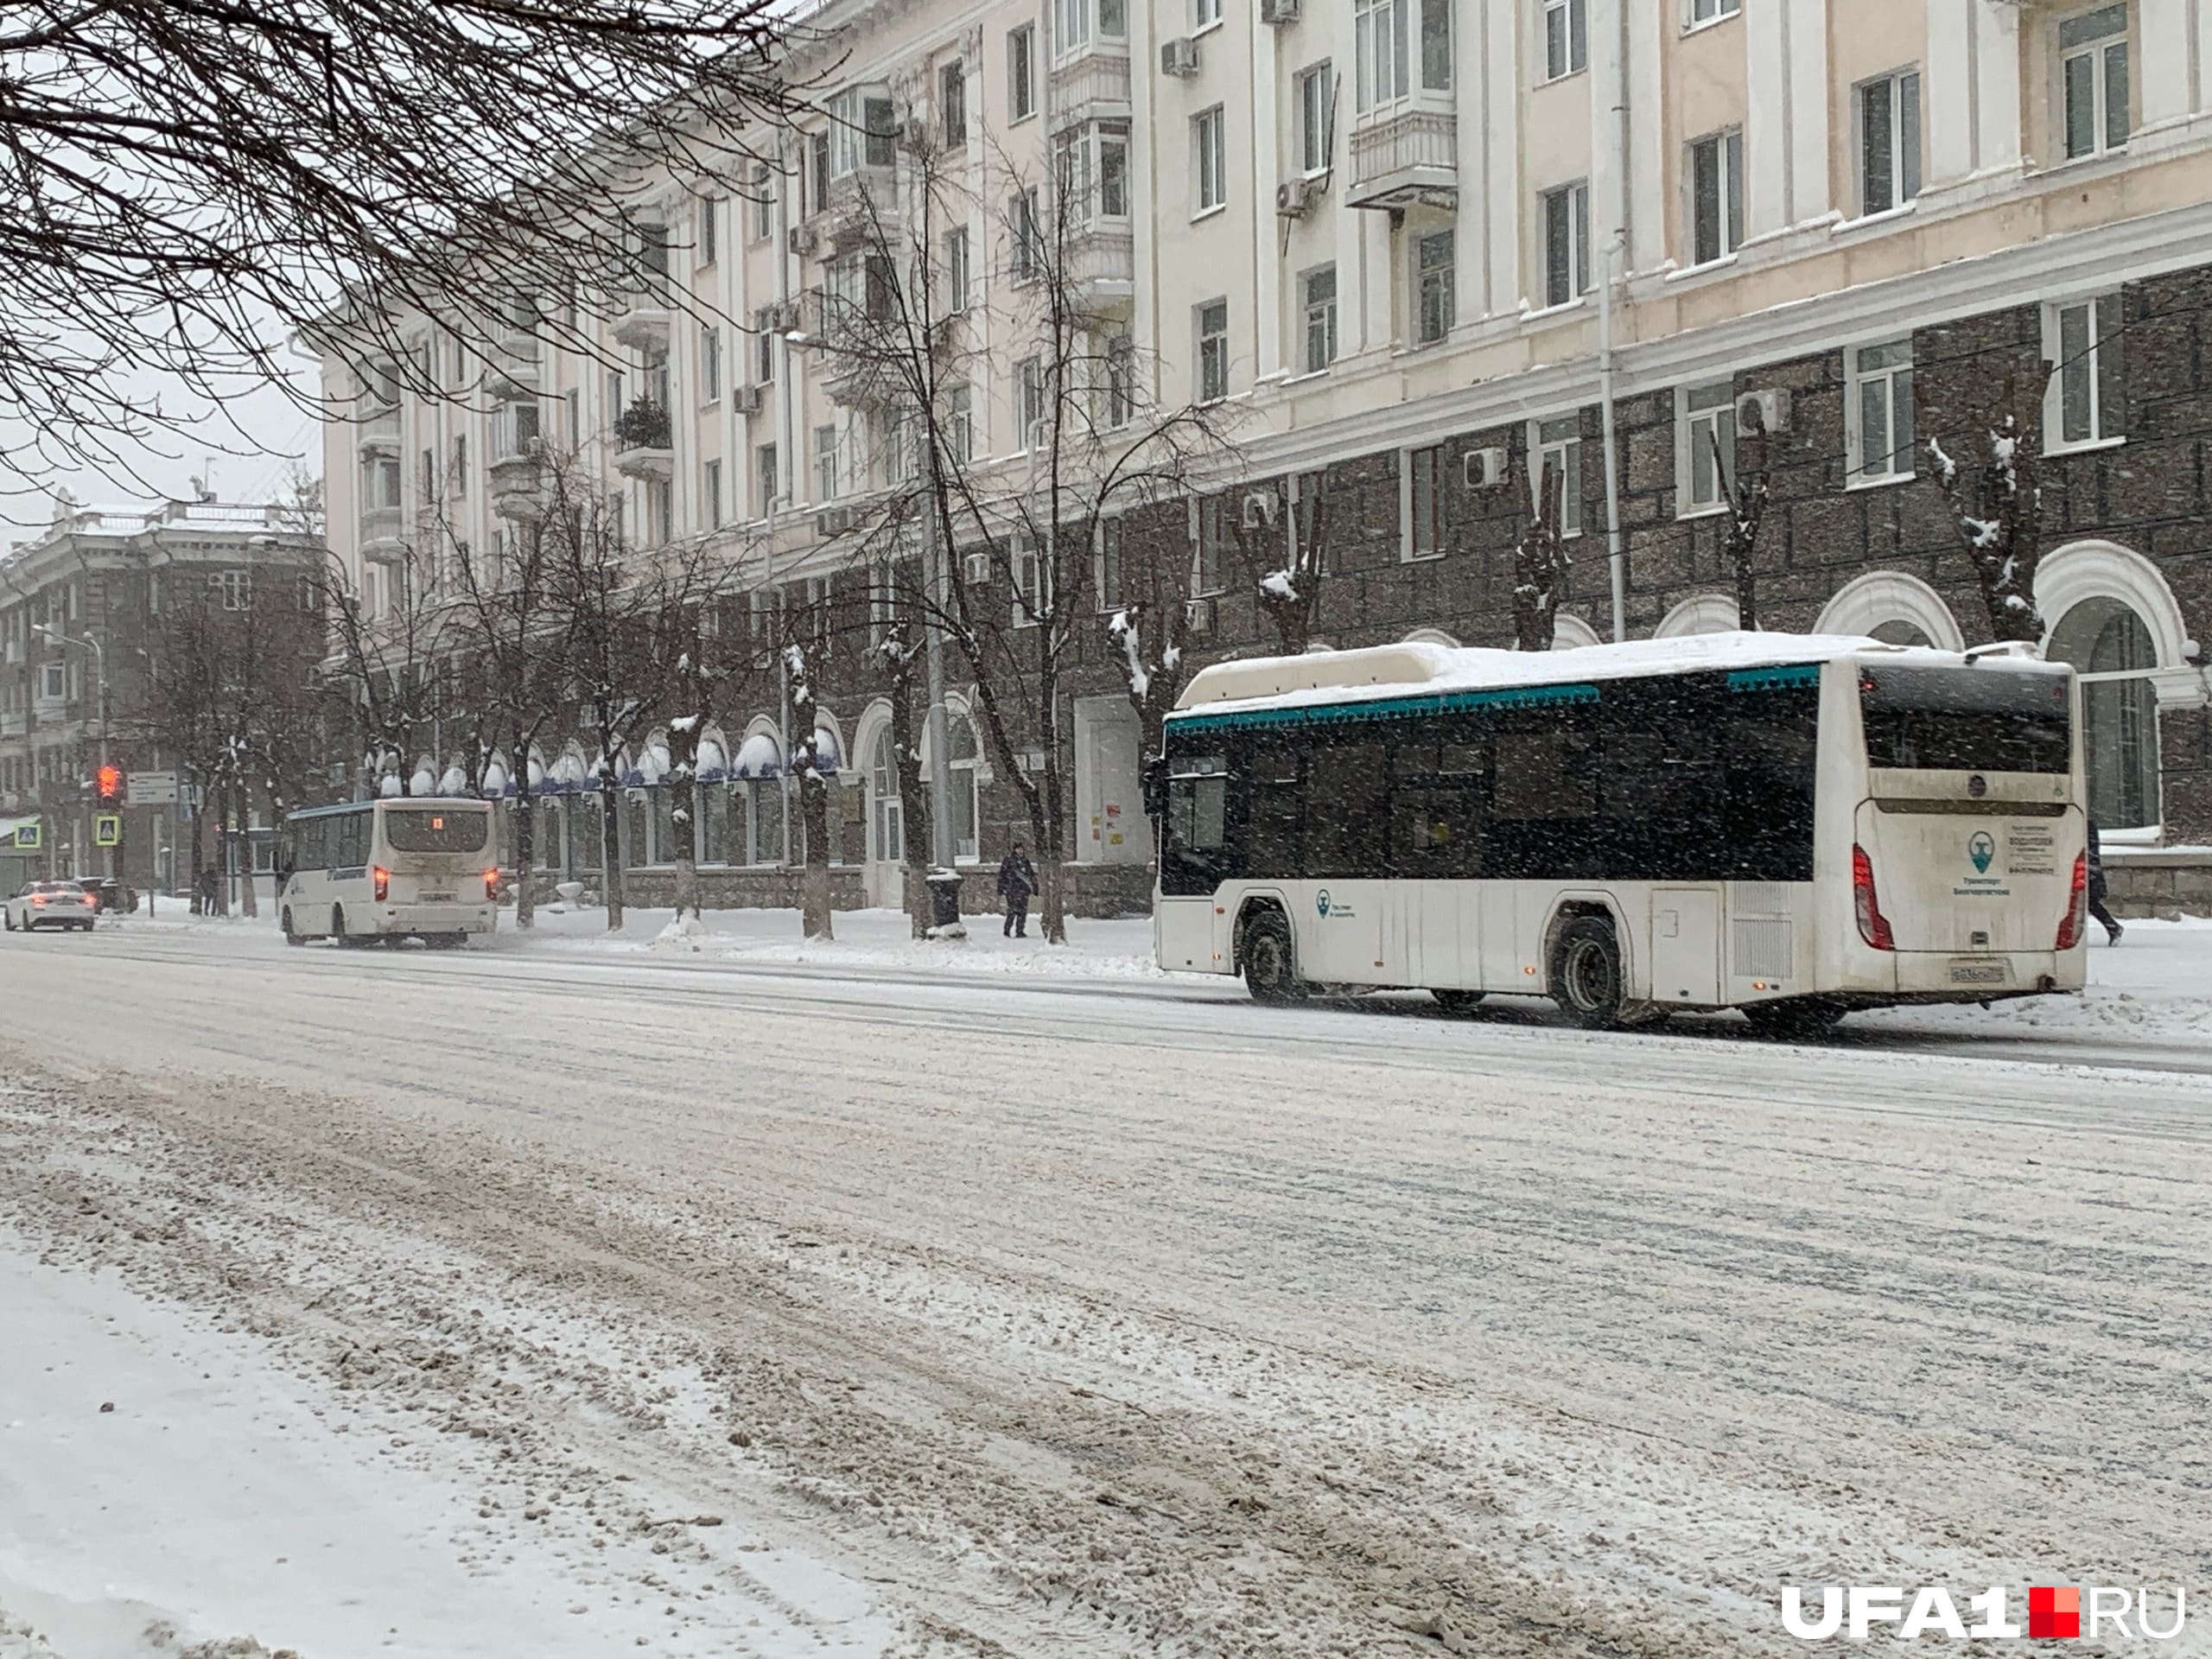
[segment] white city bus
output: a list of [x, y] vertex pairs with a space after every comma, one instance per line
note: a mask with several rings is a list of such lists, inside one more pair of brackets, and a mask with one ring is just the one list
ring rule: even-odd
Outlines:
[[1597, 1028], [1687, 1011], [1736, 1007], [1775, 1033], [1817, 1033], [1853, 1008], [2079, 990], [2085, 979], [2086, 825], [2070, 671], [2021, 656], [1897, 647], [1868, 639], [1736, 633], [1536, 654], [1411, 645], [1220, 664], [1197, 674], [1165, 723], [1164, 756], [1151, 781], [1164, 826], [1155, 913], [1156, 957], [1163, 969], [1243, 976], [1255, 998], [1281, 1001], [1317, 987], [1428, 988], [1449, 1008], [1499, 992], [1548, 995], [1577, 1022]]
[[300, 810], [287, 817], [280, 854], [280, 868], [289, 873], [278, 898], [280, 922], [288, 942], [298, 944], [320, 937], [353, 944], [420, 936], [433, 944], [460, 944], [469, 935], [494, 930], [499, 880], [490, 804], [479, 799], [401, 798]]

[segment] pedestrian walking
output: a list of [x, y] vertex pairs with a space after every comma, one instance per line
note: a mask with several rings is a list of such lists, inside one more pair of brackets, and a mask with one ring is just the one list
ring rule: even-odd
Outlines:
[[1007, 937], [1026, 938], [1027, 910], [1030, 898], [1038, 889], [1036, 872], [1020, 842], [1015, 841], [999, 868], [996, 890], [1004, 901], [1005, 919], [1004, 934]]
[[2101, 862], [2101, 841], [2097, 824], [2090, 820], [2088, 828], [2088, 906], [2089, 912], [2106, 930], [2109, 945], [2120, 944], [2124, 932], [2121, 924], [2112, 916], [2105, 902], [2108, 890], [2107, 879]]

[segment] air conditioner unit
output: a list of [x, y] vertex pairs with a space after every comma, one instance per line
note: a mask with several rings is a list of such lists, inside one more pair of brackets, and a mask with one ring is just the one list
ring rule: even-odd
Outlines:
[[818, 239], [815, 227], [807, 222], [790, 226], [788, 233], [788, 245], [791, 252], [801, 257], [811, 257], [817, 251]]
[[763, 308], [764, 327], [772, 332], [786, 333], [798, 327], [800, 321], [800, 306], [795, 299], [777, 302]]
[[1277, 509], [1276, 499], [1272, 492], [1262, 490], [1247, 492], [1242, 501], [1242, 526], [1248, 531], [1271, 528], [1275, 522]]
[[1160, 67], [1162, 74], [1180, 78], [1192, 78], [1199, 73], [1199, 54], [1198, 41], [1189, 38], [1174, 38], [1163, 42], [1160, 51]]
[[1300, 21], [1301, 13], [1301, 0], [1261, 0], [1260, 12], [1262, 22], [1271, 25], [1294, 24]]
[[1775, 435], [1790, 430], [1791, 403], [1789, 392], [1779, 389], [1745, 392], [1736, 400], [1735, 420], [1738, 434], [1770, 433]]
[[838, 537], [850, 531], [858, 521], [858, 510], [849, 505], [825, 507], [817, 514], [817, 532], [824, 538]]
[[921, 152], [928, 140], [928, 124], [921, 115], [910, 114], [900, 122], [898, 135], [900, 146], [911, 152]]
[[1186, 604], [1186, 631], [1191, 636], [1199, 638], [1210, 637], [1214, 633], [1217, 621], [1217, 601], [1211, 597], [1189, 600]]
[[765, 405], [766, 388], [760, 384], [737, 385], [732, 391], [732, 405], [734, 412], [747, 416], [760, 414]]
[[1507, 480], [1509, 464], [1507, 450], [1494, 447], [1468, 450], [1463, 458], [1465, 487], [1471, 491], [1493, 489], [1503, 486]]
[[1285, 181], [1278, 186], [1275, 207], [1279, 217], [1291, 219], [1302, 218], [1308, 211], [1315, 194], [1314, 181], [1303, 176]]
[[988, 551], [977, 551], [965, 554], [963, 563], [963, 581], [969, 586], [986, 585], [991, 580], [991, 560]]

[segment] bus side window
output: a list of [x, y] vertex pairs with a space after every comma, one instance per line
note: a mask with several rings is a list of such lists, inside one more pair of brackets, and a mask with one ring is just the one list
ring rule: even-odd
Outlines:
[[1284, 734], [1255, 742], [1247, 760], [1244, 821], [1242, 836], [1243, 875], [1250, 878], [1296, 878], [1304, 802], [1302, 751], [1294, 734]]
[[1732, 701], [1726, 746], [1726, 830], [1732, 874], [1738, 879], [1774, 881], [1808, 881], [1814, 875], [1815, 804], [1818, 728], [1817, 688], [1743, 693]]

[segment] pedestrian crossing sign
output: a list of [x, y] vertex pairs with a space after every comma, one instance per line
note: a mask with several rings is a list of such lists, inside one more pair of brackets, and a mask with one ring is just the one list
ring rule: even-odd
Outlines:
[[115, 814], [95, 815], [93, 822], [95, 845], [103, 848], [111, 848], [120, 845], [122, 817]]
[[16, 824], [13, 845], [19, 850], [35, 850], [41, 847], [41, 823], [33, 821]]

